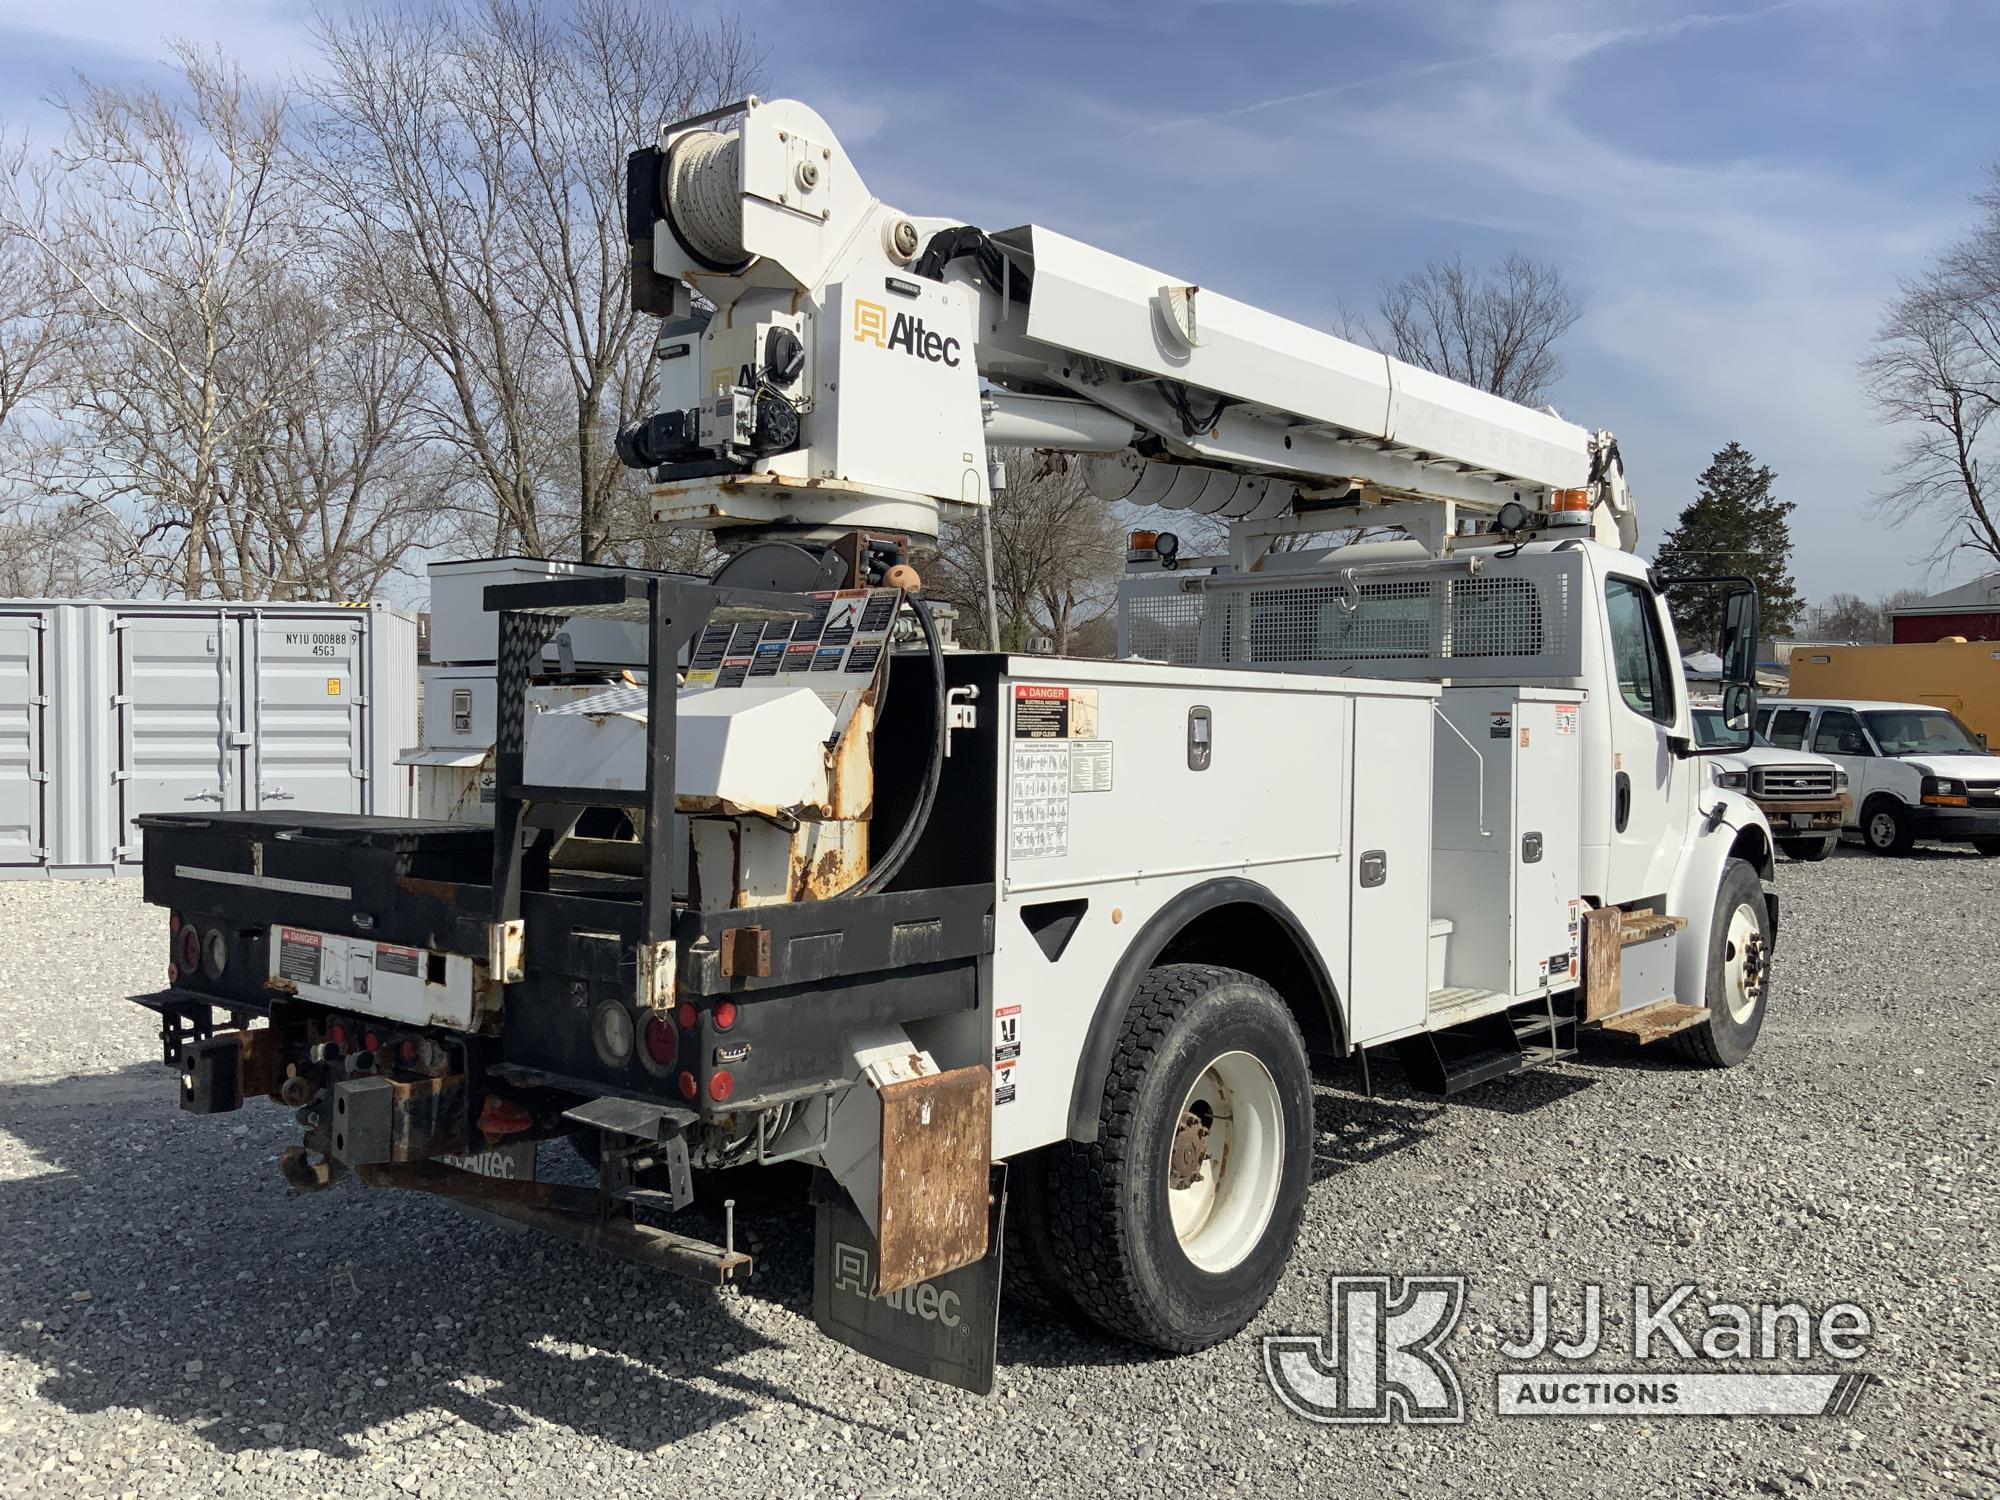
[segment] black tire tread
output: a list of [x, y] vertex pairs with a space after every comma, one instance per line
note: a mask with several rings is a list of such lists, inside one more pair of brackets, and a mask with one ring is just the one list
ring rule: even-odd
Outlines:
[[[1117, 1203], [1124, 1188], [1134, 1147], [1135, 1111], [1143, 1079], [1167, 1043], [1179, 1017], [1207, 992], [1223, 984], [1245, 984], [1269, 991], [1269, 985], [1245, 972], [1211, 964], [1162, 964], [1146, 973], [1133, 996], [1106, 1084], [1095, 1142], [1064, 1142], [1050, 1155], [1047, 1185], [1048, 1235], [1067, 1272], [1066, 1292], [1082, 1313], [1106, 1330], [1152, 1346], [1184, 1353], [1208, 1346], [1214, 1339], [1191, 1339], [1185, 1331], [1164, 1325], [1150, 1314], [1131, 1271], [1133, 1256]], [[1295, 1022], [1279, 1003], [1303, 1056], [1304, 1045]]]

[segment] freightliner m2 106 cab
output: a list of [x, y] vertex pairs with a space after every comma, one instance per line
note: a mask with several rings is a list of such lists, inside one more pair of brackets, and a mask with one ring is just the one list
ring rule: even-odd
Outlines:
[[[741, 1249], [690, 1234], [677, 1215], [708, 1171], [809, 1162], [818, 1210], [816, 1316], [835, 1336], [904, 1367], [984, 1390], [992, 1374], [1000, 1265], [1116, 1334], [1168, 1350], [1197, 1350], [1242, 1329], [1269, 1297], [1298, 1233], [1314, 1140], [1310, 1057], [1397, 1060], [1413, 1088], [1444, 1095], [1572, 1054], [1584, 1029], [1626, 1031], [1714, 1067], [1742, 1062], [1764, 1026], [1777, 913], [1770, 828], [1750, 800], [1711, 783], [1667, 611], [1643, 561], [1616, 442], [1032, 225], [998, 232], [907, 215], [875, 199], [824, 121], [800, 103], [756, 101], [669, 128], [628, 162], [634, 299], [660, 320], [661, 409], [619, 439], [625, 461], [648, 471], [659, 525], [710, 529], [729, 560], [711, 579], [605, 570], [496, 585], [437, 632], [491, 642], [490, 821], [194, 813], [146, 821], [145, 895], [164, 909], [173, 982], [152, 996], [188, 1110], [219, 1112], [268, 1095], [300, 1120], [283, 1175], [302, 1193], [344, 1182], [431, 1193], [658, 1267], [723, 1282], [749, 1269]], [[943, 651], [919, 578], [944, 509], [990, 504], [989, 444], [1076, 454], [1101, 497], [1202, 513], [1228, 526], [1227, 561], [1128, 582], [1119, 661]], [[1725, 721], [1747, 743], [1756, 601], [1725, 579]], [[596, 1181], [538, 1180], [534, 1148], [562, 1137], [585, 1144]], [[1400, 540], [1297, 553], [1283, 539], [1361, 528]]]

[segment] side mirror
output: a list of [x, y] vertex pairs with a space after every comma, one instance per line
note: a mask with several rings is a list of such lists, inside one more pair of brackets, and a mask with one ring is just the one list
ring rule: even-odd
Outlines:
[[[1705, 746], [1675, 740], [1676, 751], [1684, 755], [1725, 754], [1750, 749], [1754, 743], [1754, 725], [1757, 713], [1756, 680], [1759, 610], [1755, 584], [1745, 576], [1675, 578], [1665, 586], [1674, 592], [1704, 587], [1721, 593], [1720, 634], [1715, 650], [1722, 664], [1720, 689], [1723, 724], [1731, 736], [1727, 743]], [[1711, 606], [1700, 611], [1697, 617], [1706, 622], [1716, 619]]]
[[1746, 685], [1751, 691], [1749, 706], [1754, 713], [1754, 691], [1756, 677], [1759, 612], [1755, 588], [1746, 580], [1727, 580], [1730, 588], [1724, 603], [1723, 626], [1717, 654], [1722, 658], [1725, 683]]
[[1740, 682], [1729, 682], [1724, 685], [1721, 702], [1724, 727], [1735, 737], [1727, 748], [1734, 750], [1749, 749], [1753, 743], [1753, 720], [1756, 706], [1755, 691], [1752, 685]]

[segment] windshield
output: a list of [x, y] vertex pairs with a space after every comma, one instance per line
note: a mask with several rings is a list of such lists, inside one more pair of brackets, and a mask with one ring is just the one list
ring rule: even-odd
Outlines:
[[[1692, 725], [1695, 744], [1704, 749], [1743, 747], [1741, 732], [1729, 730], [1721, 709], [1697, 707], [1692, 710]], [[1753, 733], [1750, 743], [1754, 746], [1768, 748], [1771, 743], [1761, 734]]]
[[1885, 756], [1897, 757], [1918, 754], [1986, 754], [1985, 747], [1950, 713], [1940, 710], [1879, 710], [1865, 713], [1863, 717]]

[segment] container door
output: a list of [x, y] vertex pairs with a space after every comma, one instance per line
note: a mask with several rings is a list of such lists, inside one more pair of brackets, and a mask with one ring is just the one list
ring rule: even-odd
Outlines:
[[246, 806], [281, 811], [361, 812], [365, 766], [362, 728], [365, 708], [363, 615], [335, 614], [317, 618], [253, 615], [243, 618], [247, 744], [243, 752]]
[[35, 865], [46, 861], [43, 833], [45, 776], [42, 741], [46, 697], [44, 693], [40, 619], [33, 616], [0, 616], [0, 865]]
[[119, 686], [113, 701], [119, 727], [120, 843], [115, 855], [121, 863], [138, 863], [142, 857], [141, 838], [132, 821], [143, 813], [227, 810], [240, 804], [240, 782], [229, 773], [237, 670], [234, 626], [218, 611], [212, 614], [120, 615], [112, 624], [118, 642]]

